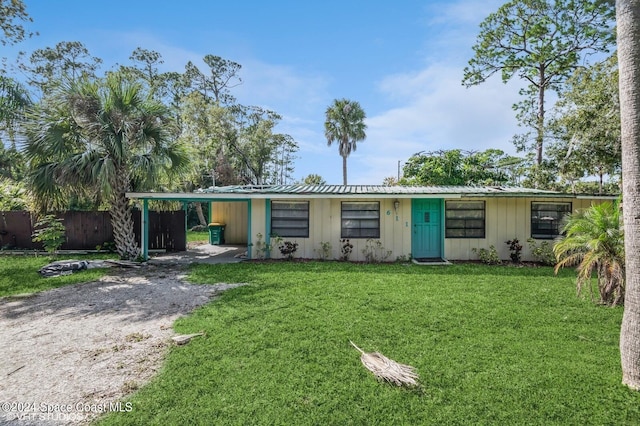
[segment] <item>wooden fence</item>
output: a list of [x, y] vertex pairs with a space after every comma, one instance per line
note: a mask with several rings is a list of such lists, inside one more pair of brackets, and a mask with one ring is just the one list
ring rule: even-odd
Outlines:
[[[55, 215], [62, 220], [66, 230], [66, 240], [60, 249], [65, 250], [95, 250], [97, 246], [103, 246], [105, 242], [113, 242], [113, 231], [110, 221], [109, 213], [105, 211], [69, 211]], [[186, 234], [185, 215], [184, 211], [164, 211], [162, 212], [149, 212], [149, 249], [165, 249], [169, 251], [186, 251]], [[0, 213], [0, 249], [42, 249], [42, 244], [32, 242], [32, 237], [37, 219], [32, 213], [25, 211], [6, 211]], [[141, 219], [140, 212], [134, 211], [134, 229], [138, 243], [140, 241]]]

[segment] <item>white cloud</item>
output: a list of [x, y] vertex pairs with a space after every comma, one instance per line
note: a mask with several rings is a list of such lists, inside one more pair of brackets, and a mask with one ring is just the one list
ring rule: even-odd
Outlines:
[[367, 139], [352, 160], [359, 172], [354, 183], [381, 183], [384, 177], [397, 175], [397, 160], [404, 161], [416, 152], [446, 149], [460, 149], [478, 151], [496, 147], [510, 153], [515, 152], [510, 138], [519, 131], [511, 106], [518, 100], [518, 86], [512, 83], [505, 85], [497, 78], [493, 78], [479, 86], [466, 89], [461, 84], [461, 68], [442, 65], [434, 65], [421, 71], [390, 76], [380, 83], [380, 91], [404, 105], [367, 119], [368, 128]]

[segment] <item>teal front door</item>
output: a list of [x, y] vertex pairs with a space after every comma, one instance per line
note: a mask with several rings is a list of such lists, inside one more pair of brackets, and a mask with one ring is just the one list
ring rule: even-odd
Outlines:
[[441, 211], [442, 201], [439, 199], [412, 199], [412, 224], [413, 228], [412, 241], [412, 256], [416, 259], [426, 258], [433, 259], [442, 257], [442, 229], [441, 231], [442, 215]]

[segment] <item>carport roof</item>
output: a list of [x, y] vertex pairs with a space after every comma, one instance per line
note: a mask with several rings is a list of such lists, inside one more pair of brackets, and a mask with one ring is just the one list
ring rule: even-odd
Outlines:
[[553, 198], [605, 198], [612, 199], [616, 196], [580, 195], [520, 187], [498, 186], [394, 186], [372, 185], [298, 185], [253, 185], [212, 187], [198, 190], [192, 193], [133, 192], [127, 194], [128, 198], [141, 199], [179, 200], [244, 199], [287, 198], [414, 198], [418, 196], [425, 198], [499, 197], [530, 197]]

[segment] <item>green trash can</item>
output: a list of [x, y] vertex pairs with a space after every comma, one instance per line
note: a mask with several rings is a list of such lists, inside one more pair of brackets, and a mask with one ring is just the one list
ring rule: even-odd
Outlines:
[[225, 224], [217, 223], [210, 223], [208, 227], [209, 227], [209, 243], [212, 245], [219, 245], [224, 244], [224, 234]]

